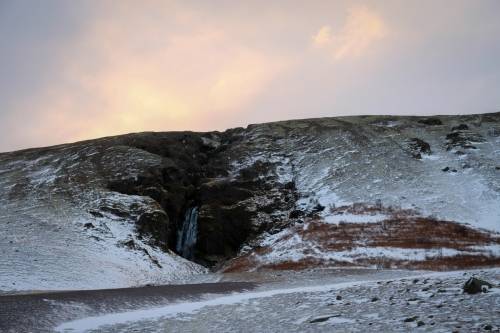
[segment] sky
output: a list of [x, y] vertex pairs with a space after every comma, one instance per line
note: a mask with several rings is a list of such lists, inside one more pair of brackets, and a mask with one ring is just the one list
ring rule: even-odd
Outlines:
[[500, 0], [456, 0], [316, 1], [312, 0], [254, 1], [214, 0], [209, 1], [101, 0], [0, 0], [0, 152], [50, 145], [130, 132], [184, 130], [204, 131], [219, 130], [256, 123], [288, 119], [367, 114], [417, 115], [482, 113], [500, 111]]

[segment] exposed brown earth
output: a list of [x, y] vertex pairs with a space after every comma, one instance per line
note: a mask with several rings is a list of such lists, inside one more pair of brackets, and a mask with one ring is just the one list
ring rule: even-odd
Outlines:
[[358, 248], [390, 248], [420, 250], [428, 250], [451, 249], [464, 253], [454, 256], [430, 256], [422, 260], [398, 260], [387, 258], [373, 258], [364, 256], [356, 257], [352, 262], [318, 258], [315, 254], [316, 249], [305, 247], [302, 251], [303, 257], [297, 260], [293, 260], [276, 258], [275, 262], [262, 262], [259, 258], [274, 251], [270, 246], [255, 247], [252, 251], [234, 259], [224, 268], [224, 272], [232, 272], [256, 269], [291, 270], [298, 270], [321, 266], [374, 266], [384, 268], [398, 268], [439, 270], [494, 266], [500, 265], [500, 257], [494, 255], [481, 250], [481, 246], [500, 244], [500, 235], [486, 230], [475, 229], [466, 225], [450, 221], [439, 220], [431, 217], [423, 217], [410, 210], [397, 210], [388, 208], [356, 204], [335, 209], [339, 214], [346, 213], [358, 215], [382, 213], [390, 215], [386, 220], [373, 223], [351, 223], [347, 220], [336, 224], [329, 224], [317, 217], [304, 221], [305, 225], [297, 224], [290, 228], [291, 232], [284, 234], [280, 240], [284, 242], [293, 237], [298, 236], [307, 244], [309, 242], [320, 248], [323, 253], [333, 253], [343, 251], [348, 251]]

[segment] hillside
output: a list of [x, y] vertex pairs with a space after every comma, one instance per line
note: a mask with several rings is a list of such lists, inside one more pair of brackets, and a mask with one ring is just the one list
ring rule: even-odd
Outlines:
[[227, 272], [269, 269], [297, 269], [321, 266], [354, 266], [444, 269], [500, 265], [500, 113], [478, 115], [421, 117], [367, 116], [297, 120], [255, 125], [219, 132], [196, 133], [192, 132], [139, 133], [42, 148], [0, 154], [0, 290], [79, 289], [134, 286], [143, 284], [183, 281], [210, 268]]

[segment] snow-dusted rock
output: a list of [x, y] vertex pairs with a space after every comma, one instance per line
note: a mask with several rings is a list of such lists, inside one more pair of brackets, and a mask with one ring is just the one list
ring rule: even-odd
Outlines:
[[179, 257], [173, 251], [188, 209], [197, 208], [196, 244], [192, 253], [195, 261], [205, 265], [225, 265], [226, 270], [243, 270], [263, 268], [299, 268], [328, 264], [439, 268], [498, 265], [500, 261], [500, 113], [482, 115], [418, 117], [368, 116], [298, 120], [252, 125], [223, 132], [200, 133], [184, 132], [132, 134], [52, 147], [0, 154], [0, 289], [51, 289], [129, 286], [153, 282], [163, 283], [205, 271], [203, 267]]

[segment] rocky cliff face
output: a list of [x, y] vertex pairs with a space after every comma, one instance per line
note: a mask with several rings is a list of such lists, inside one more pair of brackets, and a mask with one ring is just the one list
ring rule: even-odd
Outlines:
[[299, 120], [256, 125], [220, 132], [196, 133], [191, 132], [141, 133], [100, 139], [52, 147], [0, 154], [0, 248], [1, 252], [0, 289], [63, 288], [77, 280], [83, 287], [122, 286], [155, 281], [164, 283], [205, 269], [174, 254], [189, 209], [197, 208], [196, 239], [189, 258], [202, 266], [235, 270], [270, 268], [297, 268], [320, 264], [339, 265], [433, 266], [443, 268], [465, 256], [472, 266], [499, 264], [500, 196], [500, 113], [479, 115], [431, 117], [348, 117]]

